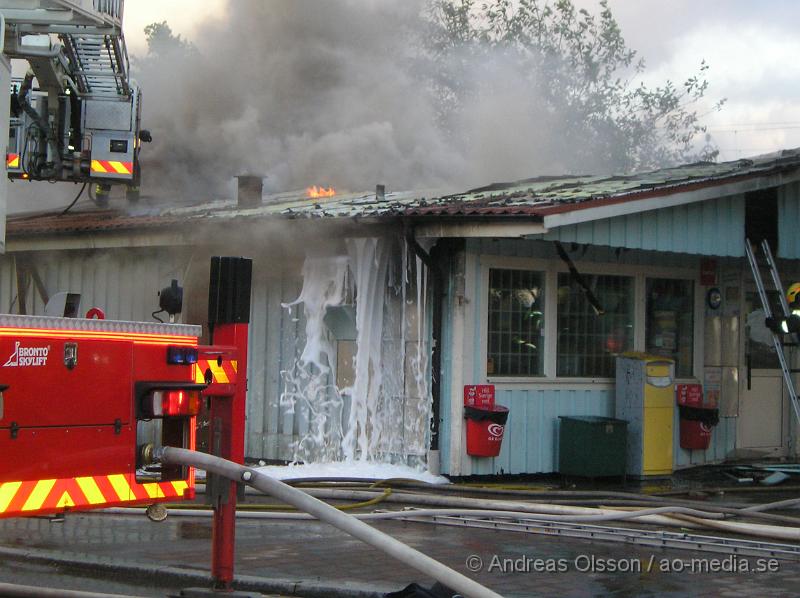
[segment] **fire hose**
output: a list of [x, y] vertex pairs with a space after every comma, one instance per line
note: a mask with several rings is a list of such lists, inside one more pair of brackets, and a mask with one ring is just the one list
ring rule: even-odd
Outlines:
[[471, 598], [500, 598], [500, 595], [458, 572], [363, 522], [303, 492], [255, 470], [218, 457], [185, 449], [169, 447], [159, 447], [152, 452], [154, 461], [166, 464], [191, 466], [215, 473], [236, 482], [241, 482], [276, 498], [335, 527], [391, 556], [422, 573], [431, 577], [453, 590]]

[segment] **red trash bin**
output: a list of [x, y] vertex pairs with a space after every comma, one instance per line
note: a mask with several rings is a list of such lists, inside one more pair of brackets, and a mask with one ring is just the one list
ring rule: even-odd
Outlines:
[[495, 457], [499, 455], [509, 411], [507, 407], [499, 405], [494, 405], [487, 407], [465, 407], [465, 417], [467, 421], [467, 455], [479, 457]]
[[709, 448], [713, 428], [719, 422], [719, 413], [717, 408], [691, 407], [681, 405], [679, 408], [679, 417], [680, 447], [689, 450], [705, 450]]
[[711, 427], [700, 421], [696, 421], [680, 419], [680, 444], [681, 448], [691, 450], [705, 450], [709, 448], [712, 431]]

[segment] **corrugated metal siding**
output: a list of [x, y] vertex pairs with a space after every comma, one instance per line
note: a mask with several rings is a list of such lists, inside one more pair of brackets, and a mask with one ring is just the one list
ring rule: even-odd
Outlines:
[[[173, 278], [185, 281], [191, 260], [190, 254], [179, 250], [164, 252], [149, 250], [126, 250], [111, 252], [76, 252], [42, 253], [30, 258], [50, 295], [60, 291], [77, 292], [81, 293], [81, 311], [85, 313], [90, 307], [97, 306], [103, 309], [108, 319], [139, 321], [153, 321], [152, 312], [158, 309], [158, 291], [168, 285]], [[4, 255], [0, 261], [0, 312], [17, 313], [17, 293], [14, 260], [13, 255]], [[30, 283], [27, 293], [27, 310], [29, 314], [44, 315], [44, 304], [38, 294], [34, 285]]]
[[797, 231], [797, 225], [800, 221], [800, 182], [795, 182], [778, 188], [778, 233], [779, 239], [778, 256], [785, 259], [800, 259], [800, 236]]
[[281, 372], [298, 357], [304, 343], [305, 320], [302, 308], [294, 307], [291, 311], [281, 306], [296, 299], [300, 291], [302, 280], [298, 277], [277, 277], [253, 282], [251, 309], [251, 326], [249, 334], [248, 387], [246, 453], [247, 457], [276, 460], [291, 460], [293, 456], [292, 443], [297, 440], [296, 432], [307, 430], [306, 412], [298, 405], [296, 418], [291, 410], [279, 400], [285, 386]]
[[730, 256], [744, 256], [744, 195], [736, 195], [718, 199], [649, 211], [618, 217], [559, 227], [542, 236], [543, 239], [606, 246], [701, 255]]
[[606, 387], [577, 390], [561, 390], [557, 388], [544, 390], [531, 390], [523, 388], [497, 390], [496, 402], [509, 408], [509, 417], [500, 454], [497, 458], [472, 458], [472, 473], [478, 475], [500, 473], [509, 474], [551, 472], [558, 470], [558, 442], [559, 416], [586, 415], [613, 416], [613, 390]]

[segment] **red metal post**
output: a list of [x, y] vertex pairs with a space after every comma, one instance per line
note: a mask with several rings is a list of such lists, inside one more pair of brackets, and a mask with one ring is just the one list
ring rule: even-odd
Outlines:
[[[218, 324], [214, 332], [214, 344], [233, 346], [237, 348], [237, 381], [233, 394], [213, 396], [211, 402], [210, 418], [212, 438], [219, 438], [219, 456], [237, 463], [244, 463], [245, 410], [246, 402], [246, 375], [248, 332], [248, 324]], [[237, 485], [233, 482], [228, 482], [227, 496], [215, 505], [212, 532], [212, 574], [216, 587], [228, 589], [233, 581], [235, 547], [235, 526], [237, 495]]]
[[[218, 363], [208, 365], [212, 373], [228, 360], [233, 369], [230, 380], [216, 380], [206, 391], [211, 396], [210, 421], [210, 447], [213, 454], [243, 465], [244, 450], [247, 376], [246, 372], [252, 267], [252, 261], [244, 258], [214, 257], [211, 262], [211, 273], [209, 291], [209, 326], [214, 346], [206, 348], [205, 354], [212, 358], [216, 347]], [[212, 575], [215, 587], [226, 590], [231, 588], [234, 569], [236, 504], [237, 500], [237, 483], [214, 477], [214, 513], [212, 533]], [[208, 482], [207, 493], [212, 490]]]

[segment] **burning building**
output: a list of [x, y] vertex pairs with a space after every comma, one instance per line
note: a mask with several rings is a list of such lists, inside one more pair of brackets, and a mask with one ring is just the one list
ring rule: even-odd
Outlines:
[[[787, 151], [780, 155], [720, 164], [696, 164], [631, 176], [549, 177], [489, 186], [461, 193], [384, 192], [348, 193], [317, 185], [299, 192], [274, 194], [179, 208], [75, 211], [62, 216], [32, 215], [9, 218], [8, 252], [0, 261], [0, 296], [12, 312], [43, 313], [43, 297], [58, 290], [82, 290], [84, 307], [101, 304], [114, 319], [148, 319], [156, 301], [154, 290], [178, 277], [192, 298], [183, 322], [203, 322], [204, 265], [211, 254], [241, 254], [254, 258], [246, 454], [255, 460], [367, 460], [437, 465], [448, 475], [557, 472], [559, 417], [615, 415], [615, 360], [622, 353], [638, 350], [672, 359], [678, 383], [699, 384], [720, 415], [707, 449], [681, 449], [675, 411], [673, 467], [718, 462], [741, 455], [779, 456], [793, 454], [797, 429], [774, 353], [770, 351], [745, 255], [745, 239], [765, 239], [774, 246], [785, 282], [800, 280], [800, 248], [791, 229], [800, 210], [800, 151]], [[497, 458], [470, 457], [465, 448], [464, 386], [494, 384], [497, 401], [510, 409], [502, 449]]]

